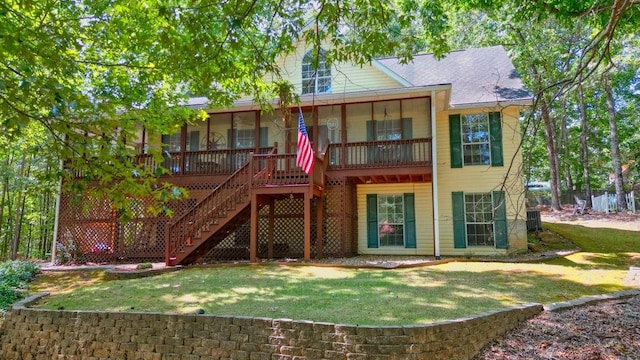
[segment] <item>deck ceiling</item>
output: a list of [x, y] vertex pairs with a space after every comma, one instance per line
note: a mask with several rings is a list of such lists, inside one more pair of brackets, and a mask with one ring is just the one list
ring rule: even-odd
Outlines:
[[[355, 169], [335, 171], [341, 176], [347, 177], [360, 184], [374, 184], [397, 183], [424, 182], [432, 182], [432, 168], [427, 166], [422, 167], [383, 168], [371, 169]], [[329, 176], [335, 175], [328, 172]]]

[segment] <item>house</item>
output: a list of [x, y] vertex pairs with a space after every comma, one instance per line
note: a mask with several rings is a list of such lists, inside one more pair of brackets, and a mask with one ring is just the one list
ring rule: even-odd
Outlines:
[[[184, 126], [180, 132], [150, 139], [142, 128], [137, 140], [141, 152], [137, 160], [153, 167], [158, 165], [143, 149], [161, 145], [167, 154], [162, 165], [173, 173], [163, 179], [188, 189], [189, 199], [171, 204], [176, 216], [169, 218], [148, 215], [144, 198], [132, 203], [136, 217], [127, 222], [121, 221], [107, 200], [85, 199], [88, 212], [78, 211], [68, 194], [62, 194], [57, 241], [71, 245], [85, 261], [147, 261], [164, 259], [168, 265], [186, 264], [201, 260], [279, 258], [345, 257], [358, 254], [451, 256], [470, 255], [501, 255], [526, 249], [526, 221], [522, 179], [517, 171], [521, 165], [519, 118], [522, 107], [530, 104], [533, 96], [524, 88], [505, 50], [499, 46], [453, 51], [440, 61], [429, 55], [417, 55], [410, 64], [401, 64], [397, 58], [380, 58], [363, 67], [342, 63], [328, 67], [321, 57], [314, 69], [310, 51], [301, 44], [296, 52], [281, 60], [280, 65], [300, 93], [300, 103], [284, 118], [280, 110], [266, 114], [248, 99], [239, 99], [231, 109], [207, 109], [205, 99], [192, 98], [187, 106], [206, 110], [210, 117], [204, 122]], [[309, 176], [296, 166], [296, 149], [299, 112], [303, 118], [315, 152], [315, 165]]]

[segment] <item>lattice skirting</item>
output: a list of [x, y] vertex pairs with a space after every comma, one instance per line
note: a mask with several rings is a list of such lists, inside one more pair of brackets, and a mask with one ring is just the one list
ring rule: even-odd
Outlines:
[[[124, 222], [109, 201], [86, 197], [79, 201], [66, 194], [61, 199], [61, 207], [58, 234], [57, 261], [61, 263], [75, 262], [80, 263], [92, 262], [101, 263], [164, 261], [166, 217], [154, 217], [146, 211], [151, 202], [142, 198], [132, 201], [132, 219]], [[316, 199], [312, 204], [312, 257], [316, 257], [317, 211], [323, 211], [323, 254], [328, 257], [343, 257], [356, 255], [356, 242], [355, 185], [343, 179], [328, 179], [323, 195], [324, 204], [323, 209], [318, 209]], [[304, 246], [304, 231], [303, 200], [299, 198], [287, 198], [274, 201], [274, 258], [299, 258], [303, 256]], [[245, 222], [200, 260], [206, 262], [236, 259], [241, 260], [249, 259], [250, 222]], [[260, 211], [258, 224], [258, 257], [266, 259], [269, 225], [269, 206], [263, 206]], [[192, 198], [169, 205], [177, 216], [194, 205], [197, 200]], [[190, 192], [194, 197], [205, 191], [194, 187]]]

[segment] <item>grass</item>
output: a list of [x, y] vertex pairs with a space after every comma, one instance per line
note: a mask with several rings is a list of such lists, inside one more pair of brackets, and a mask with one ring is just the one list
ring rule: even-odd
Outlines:
[[545, 228], [569, 239], [580, 248], [582, 252], [563, 259], [557, 259], [551, 263], [580, 267], [584, 269], [593, 268], [620, 269], [628, 269], [629, 266], [640, 265], [640, 232], [613, 229], [609, 228], [592, 228], [576, 225], [572, 225], [553, 223], [545, 223]]
[[[597, 229], [576, 229], [576, 225], [552, 225], [548, 228], [571, 239], [577, 231], [584, 239], [592, 231], [597, 234], [587, 240], [578, 240], [581, 247], [592, 251], [606, 248], [608, 252], [588, 252], [539, 263], [458, 262], [418, 268], [387, 270], [329, 268], [325, 267], [264, 265], [252, 266], [227, 266], [189, 269], [141, 279], [104, 281], [102, 271], [53, 273], [42, 276], [32, 283], [31, 291], [51, 291], [53, 295], [43, 300], [38, 306], [50, 309], [163, 312], [168, 313], [194, 313], [201, 309], [208, 314], [282, 318], [366, 325], [418, 324], [461, 317], [527, 302], [549, 303], [626, 289], [622, 281], [628, 270], [627, 264], [640, 255], [632, 234], [630, 239], [615, 242], [589, 247], [589, 243], [602, 236]], [[606, 230], [610, 236], [619, 234]]]

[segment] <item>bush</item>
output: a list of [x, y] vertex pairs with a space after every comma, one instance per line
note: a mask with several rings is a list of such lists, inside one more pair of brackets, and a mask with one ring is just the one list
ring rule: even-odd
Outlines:
[[141, 263], [136, 266], [136, 269], [139, 270], [149, 269], [153, 268], [153, 265], [150, 263]]
[[39, 266], [33, 263], [24, 261], [8, 261], [0, 264], [0, 312], [4, 312], [10, 305], [24, 297], [23, 289], [29, 281], [31, 281], [40, 271]]

